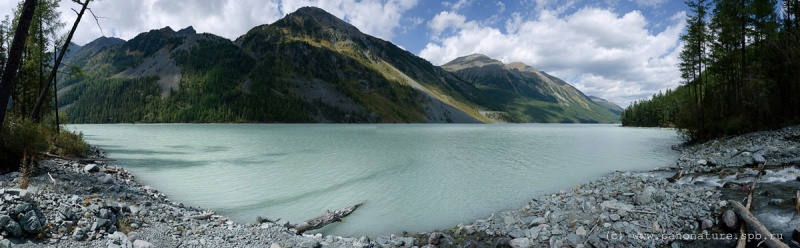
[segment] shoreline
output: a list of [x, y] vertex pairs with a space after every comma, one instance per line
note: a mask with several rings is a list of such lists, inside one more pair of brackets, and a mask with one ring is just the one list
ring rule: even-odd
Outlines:
[[[676, 183], [667, 182], [664, 172], [615, 172], [593, 181], [555, 193], [536, 196], [521, 208], [492, 214], [486, 218], [444, 230], [416, 233], [390, 234], [374, 237], [343, 237], [318, 234], [295, 235], [284, 222], [275, 223], [258, 217], [260, 223], [236, 223], [207, 209], [198, 209], [175, 202], [151, 187], [138, 183], [130, 172], [121, 167], [110, 165], [105, 161], [95, 161], [94, 166], [56, 159], [40, 161], [28, 190], [18, 190], [18, 173], [0, 175], [4, 208], [0, 209], [0, 221], [6, 214], [24, 228], [19, 236], [9, 222], [0, 223], [3, 230], [0, 247], [10, 244], [14, 247], [63, 246], [151, 247], [180, 246], [201, 247], [235, 246], [256, 247], [360, 247], [465, 246], [488, 247], [496, 246], [529, 247], [551, 246], [564, 247], [649, 246], [668, 245], [676, 242], [691, 246], [697, 240], [684, 240], [681, 235], [695, 235], [695, 239], [704, 235], [725, 234], [718, 216], [729, 207], [723, 196], [724, 188], [684, 177]], [[800, 162], [800, 154], [795, 143], [800, 142], [800, 126], [773, 131], [756, 133], [685, 147], [673, 167], [688, 174], [713, 171], [718, 165], [741, 171], [748, 163], [763, 157], [774, 163]], [[744, 156], [724, 156], [732, 150], [753, 150]], [[96, 160], [105, 158], [103, 150], [93, 149]], [[782, 142], [786, 137], [798, 137], [797, 141]], [[28, 228], [38, 221], [41, 228]], [[714, 240], [726, 244], [736, 240]], [[740, 139], [755, 140], [748, 143]]]

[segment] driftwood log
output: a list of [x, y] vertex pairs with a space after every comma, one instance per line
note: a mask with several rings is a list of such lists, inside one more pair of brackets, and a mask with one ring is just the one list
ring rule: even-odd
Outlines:
[[785, 244], [778, 239], [773, 236], [765, 226], [756, 218], [752, 214], [745, 206], [740, 203], [736, 201], [729, 201], [732, 205], [735, 213], [755, 232], [762, 236], [764, 243], [767, 247], [776, 248], [788, 248], [789, 246]]
[[351, 214], [355, 210], [359, 207], [365, 203], [363, 202], [361, 203], [333, 211], [329, 211], [325, 214], [298, 224], [293, 226], [297, 234], [301, 234], [307, 231], [312, 230], [319, 229], [327, 225], [332, 223], [341, 221], [341, 219]]
[[215, 214], [215, 212], [213, 211], [205, 211], [201, 213], [200, 214], [187, 216], [188, 218], [200, 220], [205, 220]]

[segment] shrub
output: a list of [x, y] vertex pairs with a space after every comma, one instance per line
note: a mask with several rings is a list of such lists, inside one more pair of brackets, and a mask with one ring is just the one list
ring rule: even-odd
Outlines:
[[82, 134], [62, 131], [58, 135], [53, 126], [48, 124], [34, 123], [29, 120], [17, 117], [13, 115], [8, 115], [0, 133], [0, 173], [19, 170], [21, 165], [29, 165], [30, 169], [29, 173], [33, 173], [32, 166], [41, 155], [45, 153], [54, 153], [62, 156], [71, 157], [84, 157], [89, 154], [90, 150], [88, 146], [83, 140]]

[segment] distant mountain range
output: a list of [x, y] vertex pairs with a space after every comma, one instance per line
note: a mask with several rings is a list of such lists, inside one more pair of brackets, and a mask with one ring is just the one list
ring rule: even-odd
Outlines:
[[191, 26], [176, 32], [168, 27], [143, 33], [128, 41], [103, 37], [82, 46], [73, 46], [64, 64], [81, 69], [79, 74], [62, 75], [59, 81], [59, 105], [72, 123], [165, 122], [341, 122], [372, 123], [441, 122], [471, 123], [488, 122], [553, 122], [610, 123], [619, 121], [618, 106], [604, 100], [591, 99], [564, 81], [520, 63], [505, 64], [482, 55], [465, 56], [439, 67], [386, 41], [362, 33], [355, 27], [318, 8], [306, 6], [272, 24], [257, 26], [233, 41], [211, 34], [197, 34]]

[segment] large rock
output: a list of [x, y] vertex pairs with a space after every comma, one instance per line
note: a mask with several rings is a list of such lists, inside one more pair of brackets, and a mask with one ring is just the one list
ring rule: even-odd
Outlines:
[[760, 153], [757, 153], [752, 156], [753, 163], [758, 165], [766, 163], [766, 160], [764, 156]]
[[532, 243], [531, 243], [530, 239], [526, 238], [514, 238], [516, 239], [512, 239], [509, 243], [510, 246], [514, 248], [528, 248], [532, 247]]
[[59, 217], [63, 220], [77, 220], [78, 218], [77, 216], [72, 209], [72, 207], [66, 205], [62, 205], [64, 206], [59, 207], [58, 212]]
[[100, 170], [100, 169], [97, 164], [88, 164], [83, 168], [84, 172], [90, 173], [99, 172]]
[[155, 246], [149, 242], [142, 240], [136, 240], [131, 244], [133, 244], [133, 248], [155, 248]]
[[800, 228], [797, 228], [793, 230], [792, 235], [792, 240], [796, 242], [800, 243]]
[[13, 220], [9, 220], [7, 224], [5, 225], [4, 230], [12, 237], [18, 237], [22, 236], [23, 231], [21, 226], [20, 225], [20, 224]]
[[734, 211], [732, 210], [726, 210], [721, 217], [721, 220], [725, 228], [726, 228], [730, 231], [738, 230], [739, 226], [739, 221]]
[[36, 211], [31, 210], [20, 216], [19, 219], [20, 224], [22, 227], [22, 229], [30, 233], [37, 234], [41, 232], [44, 223], [43, 222], [36, 213]]
[[112, 175], [108, 174], [104, 174], [98, 177], [98, 182], [104, 184], [113, 184], [114, 182], [114, 178]]
[[118, 247], [125, 248], [133, 248], [133, 245], [127, 237], [126, 235], [121, 232], [115, 232], [115, 233], [108, 235], [108, 238], [106, 243], [109, 248], [114, 247], [114, 248]]
[[428, 240], [428, 244], [436, 246], [438, 246], [440, 242], [440, 239], [444, 237], [442, 233], [438, 232], [434, 232], [430, 234]]
[[570, 247], [576, 247], [581, 244], [583, 243], [583, 238], [580, 236], [576, 234], [569, 234], [566, 239], [567, 243]]
[[710, 229], [714, 226], [714, 222], [708, 219], [703, 219], [701, 223], [701, 229]]

